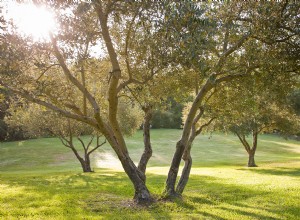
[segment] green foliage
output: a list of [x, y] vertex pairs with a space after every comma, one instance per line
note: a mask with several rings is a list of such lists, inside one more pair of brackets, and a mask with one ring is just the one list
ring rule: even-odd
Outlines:
[[120, 102], [118, 108], [118, 117], [123, 134], [128, 135], [133, 135], [136, 131], [141, 125], [143, 121], [143, 113], [142, 111], [136, 103], [132, 102], [126, 102], [122, 101], [124, 102]]
[[294, 134], [297, 132], [299, 125], [299, 118], [296, 116], [294, 111], [289, 107], [288, 100], [288, 95], [294, 87], [295, 79], [291, 78], [287, 81], [281, 81], [278, 79], [275, 83], [267, 85], [262, 75], [257, 75], [253, 78], [237, 82], [235, 88], [224, 88], [219, 91], [220, 93], [219, 97], [222, 101], [217, 109], [216, 114], [218, 115], [219, 121], [217, 126], [222, 127], [226, 130], [243, 135], [247, 135], [254, 131], [259, 132], [272, 132], [276, 130], [280, 131], [283, 135]]
[[30, 104], [22, 106], [11, 106], [9, 116], [6, 117], [6, 121], [11, 128], [16, 128], [20, 127], [24, 131], [26, 136], [30, 138], [44, 137], [51, 136], [61, 136], [65, 137], [70, 135], [70, 133], [77, 136], [91, 134], [93, 133], [93, 129], [91, 127], [79, 122], [73, 120], [69, 120], [63, 117], [58, 114], [47, 109], [41, 106], [34, 104]]
[[[25, 138], [22, 130], [21, 127], [17, 126], [13, 128], [9, 127], [7, 123], [5, 121], [5, 117], [9, 115], [9, 111], [8, 109], [10, 104], [10, 100], [9, 96], [6, 91], [1, 88], [0, 89], [0, 141], [7, 141], [20, 140]], [[2, 101], [1, 99], [2, 96]]]
[[181, 118], [182, 116], [182, 111], [183, 105], [180, 103], [176, 102], [173, 98], [169, 98], [167, 102], [170, 102], [169, 105], [167, 103], [166, 107], [157, 108], [153, 113], [153, 117], [151, 121], [152, 128], [167, 128], [180, 129], [182, 126]]
[[300, 90], [296, 90], [292, 92], [289, 97], [289, 102], [292, 107], [298, 116], [300, 115]]

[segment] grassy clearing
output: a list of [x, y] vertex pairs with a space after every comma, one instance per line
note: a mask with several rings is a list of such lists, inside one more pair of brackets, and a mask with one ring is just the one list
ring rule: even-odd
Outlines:
[[[115, 156], [107, 146], [99, 150], [94, 161], [95, 173], [83, 174], [78, 163], [74, 160], [73, 155], [54, 138], [50, 138], [0, 144], [0, 219], [167, 219], [300, 219], [300, 146], [299, 142], [286, 140], [269, 135], [260, 136], [256, 161], [260, 168], [246, 168], [247, 156], [244, 150], [234, 136], [220, 134], [208, 139], [208, 136], [202, 136], [196, 140], [193, 150], [194, 160], [194, 166], [191, 177], [184, 195], [184, 200], [173, 203], [160, 201], [147, 208], [137, 207], [132, 204], [133, 189], [126, 175], [119, 171], [119, 164], [114, 164]], [[154, 155], [150, 162], [147, 181], [149, 189], [158, 197], [162, 191], [175, 144], [180, 134], [178, 130], [153, 130], [152, 135], [153, 141]], [[137, 161], [142, 150], [141, 133], [127, 139], [133, 159]], [[116, 169], [100, 168], [102, 166]]]

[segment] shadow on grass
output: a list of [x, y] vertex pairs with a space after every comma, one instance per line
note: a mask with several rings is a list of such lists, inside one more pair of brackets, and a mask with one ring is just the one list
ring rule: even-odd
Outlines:
[[[15, 187], [24, 189], [12, 199], [13, 195], [8, 193], [5, 197], [3, 202], [9, 203], [15, 213], [21, 212], [23, 216], [31, 217], [26, 214], [26, 209], [30, 208], [34, 208], [40, 213], [54, 213], [52, 217], [55, 218], [55, 213], [59, 213], [63, 216], [71, 216], [75, 218], [83, 215], [87, 217], [92, 217], [96, 216], [111, 219], [136, 219], [140, 218], [147, 219], [171, 219], [181, 217], [189, 219], [230, 219], [243, 218], [264, 219], [281, 219], [277, 216], [288, 219], [295, 219], [300, 215], [300, 211], [296, 207], [295, 203], [286, 204], [272, 203], [273, 191], [265, 191], [258, 186], [235, 184], [229, 184], [219, 178], [208, 176], [191, 176], [186, 191], [183, 195], [184, 199], [173, 202], [158, 202], [148, 207], [140, 207], [133, 204], [132, 199], [134, 192], [132, 185], [125, 174], [117, 172], [99, 170], [97, 173], [63, 173], [36, 175], [25, 175], [21, 176], [7, 175], [1, 175], [0, 184], [6, 184], [12, 188]], [[148, 175], [147, 184], [152, 192], [157, 195], [162, 192], [166, 176], [160, 175]], [[277, 197], [285, 197], [284, 192], [275, 192]], [[257, 201], [263, 201], [265, 206], [261, 206]], [[293, 169], [288, 169], [287, 172], [293, 171]], [[14, 217], [18, 217], [17, 213]]]
[[237, 169], [240, 170], [247, 170], [255, 173], [267, 175], [285, 176], [295, 177], [299, 177], [300, 175], [300, 168], [284, 168], [262, 169], [264, 168], [258, 169], [253, 168], [251, 169], [244, 168], [242, 169]]
[[257, 186], [253, 187], [253, 185], [246, 185], [223, 183], [221, 179], [209, 176], [193, 176], [190, 180], [187, 189], [185, 199], [194, 205], [197, 209], [196, 213], [208, 218], [217, 219], [227, 219], [230, 215], [229, 219], [245, 218], [258, 219], [296, 219], [300, 214], [300, 210], [294, 207], [298, 207], [297, 196], [290, 196], [290, 199], [294, 202], [287, 203], [283, 200], [280, 202], [275, 200], [289, 197], [286, 191], [265, 191], [264, 189]]

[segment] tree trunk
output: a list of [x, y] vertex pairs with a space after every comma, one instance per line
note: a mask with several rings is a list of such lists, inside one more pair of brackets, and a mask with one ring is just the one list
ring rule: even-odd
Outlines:
[[143, 109], [145, 113], [143, 129], [144, 145], [144, 151], [141, 157], [140, 161], [138, 165], [138, 169], [145, 174], [148, 162], [152, 155], [152, 149], [150, 135], [150, 121], [152, 117], [152, 111], [151, 107], [147, 107], [149, 108], [143, 108]]
[[73, 147], [71, 147], [71, 149], [80, 163], [82, 168], [83, 172], [92, 172], [92, 170], [90, 164], [90, 160], [88, 155], [85, 155], [85, 159], [84, 159], [78, 154], [77, 150]]
[[90, 164], [90, 160], [88, 159], [89, 160], [85, 160], [82, 158], [77, 154], [75, 154], [81, 165], [83, 172], [92, 172], [92, 170]]
[[195, 127], [196, 122], [198, 121], [202, 114], [199, 114], [198, 120], [197, 118], [194, 124], [193, 122], [193, 124], [192, 131], [187, 145], [185, 150], [184, 151], [182, 158], [184, 161], [184, 168], [183, 168], [181, 176], [176, 188], [176, 192], [181, 195], [182, 194], [189, 179], [190, 171], [191, 171], [192, 163], [191, 150], [192, 144], [196, 136], [199, 135], [202, 129], [197, 133]]
[[251, 150], [248, 154], [249, 154], [248, 167], [257, 167], [257, 164], [256, 166], [254, 157], [255, 155], [255, 151]]
[[148, 189], [147, 188], [145, 184], [145, 176], [135, 165], [127, 153], [123, 153], [122, 155], [118, 155], [119, 158], [126, 173], [130, 179], [134, 186], [135, 191], [134, 200], [136, 203], [141, 204], [147, 204], [152, 202], [153, 200]]
[[90, 165], [90, 159], [88, 154], [85, 155], [85, 160], [83, 160], [82, 169], [83, 167], [83, 172], [93, 172]]
[[257, 167], [257, 164], [256, 166], [254, 158], [257, 147], [258, 132], [257, 129], [253, 129], [252, 134], [252, 149], [247, 153], [249, 154], [248, 167]]
[[195, 120], [196, 114], [205, 96], [216, 84], [224, 81], [223, 78], [219, 79], [220, 80], [215, 80], [215, 75], [213, 74], [210, 78], [206, 80], [205, 84], [202, 86], [195, 99], [187, 116], [182, 133], [181, 139], [177, 142], [175, 151], [169, 171], [164, 192], [165, 197], [168, 198], [177, 197], [181, 197], [180, 194], [176, 193], [175, 188], [176, 179], [178, 174], [179, 166], [185, 149], [188, 144], [188, 141], [190, 137], [190, 133], [191, 133], [194, 120]]
[[164, 192], [165, 198], [169, 198], [180, 197], [180, 196], [177, 192], [176, 194], [175, 187], [176, 180], [178, 173], [179, 167], [183, 153], [185, 147], [183, 146], [181, 141], [178, 141], [176, 145], [176, 150], [174, 154], [173, 159], [171, 164], [166, 182], [165, 190]]
[[189, 177], [192, 165], [192, 158], [189, 154], [189, 156], [183, 160], [185, 161], [184, 167], [182, 173], [182, 174], [176, 188], [176, 192], [181, 195], [182, 194], [189, 179]]

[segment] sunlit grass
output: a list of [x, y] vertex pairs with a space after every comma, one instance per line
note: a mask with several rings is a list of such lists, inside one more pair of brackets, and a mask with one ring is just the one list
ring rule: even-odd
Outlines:
[[[101, 148], [94, 159], [95, 173], [84, 174], [71, 152], [60, 144], [59, 139], [49, 138], [7, 143], [1, 143], [0, 148], [0, 219], [168, 219], [284, 219], [300, 219], [300, 171], [299, 142], [282, 139], [276, 136], [266, 135], [260, 137], [257, 158], [258, 168], [246, 168], [247, 156], [234, 135], [221, 135], [203, 136], [196, 140], [193, 150], [193, 158], [194, 164], [188, 184], [182, 201], [177, 201], [173, 203], [159, 200], [149, 207], [139, 207], [132, 204], [133, 187], [125, 174], [118, 169], [118, 162], [112, 167], [101, 168], [101, 161], [106, 159], [112, 163], [116, 161], [115, 156], [108, 146]], [[177, 130], [153, 130], [152, 134], [153, 140], [154, 155], [147, 170], [147, 184], [154, 196], [158, 199], [162, 191], [176, 142], [181, 132]], [[138, 133], [127, 140], [133, 160], [137, 161], [142, 150], [142, 134]], [[105, 152], [109, 157], [102, 157]]]

